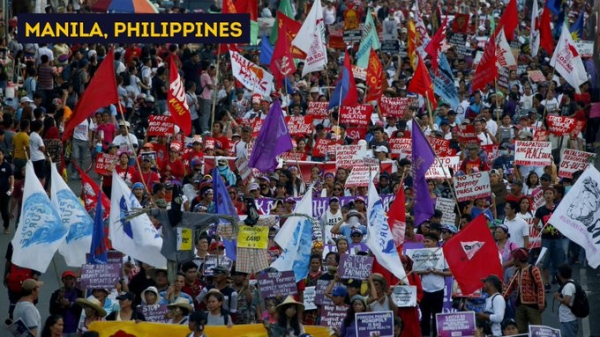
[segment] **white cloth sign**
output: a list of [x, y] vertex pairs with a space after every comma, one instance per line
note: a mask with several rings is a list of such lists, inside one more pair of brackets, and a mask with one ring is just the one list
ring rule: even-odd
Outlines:
[[454, 176], [453, 183], [455, 189], [458, 202], [460, 202], [482, 198], [491, 197], [491, 192], [490, 181], [488, 172], [481, 172], [463, 176]]

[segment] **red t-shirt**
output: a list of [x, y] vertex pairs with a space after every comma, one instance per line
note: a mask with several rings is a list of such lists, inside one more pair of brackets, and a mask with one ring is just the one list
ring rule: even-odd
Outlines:
[[[166, 178], [168, 178], [168, 176], [172, 176], [176, 179], [180, 181], [182, 181], [185, 174], [185, 168], [183, 162], [178, 159], [172, 162], [170, 160], [164, 161], [161, 170], [162, 175]], [[169, 171], [169, 174], [167, 174], [167, 171]], [[169, 169], [166, 168], [168, 167]]]
[[151, 170], [150, 172], [146, 173], [140, 172], [136, 175], [132, 181], [132, 183], [141, 182], [145, 182], [145, 184], [149, 189], [152, 188], [152, 185], [160, 182], [160, 176], [155, 172]]

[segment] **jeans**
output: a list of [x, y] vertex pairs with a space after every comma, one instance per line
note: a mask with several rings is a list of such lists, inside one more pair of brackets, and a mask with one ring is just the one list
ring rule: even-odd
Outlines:
[[[79, 140], [74, 138], [72, 141], [72, 159], [76, 165], [78, 165], [81, 169], [85, 170], [90, 164], [91, 154], [88, 141]], [[75, 170], [72, 172], [76, 172]]]
[[212, 107], [212, 100], [208, 99], [200, 99], [201, 106], [200, 113], [200, 121], [202, 132], [210, 132], [210, 125], [209, 125], [211, 117]]
[[578, 320], [572, 320], [574, 321], [566, 322], [560, 322], [560, 326], [561, 336], [564, 337], [577, 337], [578, 333]]
[[566, 259], [564, 247], [564, 239], [560, 238], [558, 239], [542, 239], [542, 247], [547, 248], [546, 256], [543, 265], [543, 270], [551, 269], [550, 271], [552, 278], [557, 274], [557, 267], [565, 262]]
[[192, 124], [195, 136], [196, 135], [200, 135], [202, 134], [202, 130], [200, 118], [197, 118], [192, 120]]
[[542, 317], [539, 309], [528, 306], [529, 305], [519, 304], [516, 309], [516, 320], [519, 332], [520, 333], [527, 333], [529, 325], [542, 325]]
[[3, 225], [5, 229], [9, 228], [10, 220], [9, 208], [9, 204], [11, 197], [6, 193], [9, 191], [0, 191], [0, 213], [3, 223]]
[[430, 293], [426, 291], [420, 304], [421, 313], [422, 313], [421, 326], [422, 336], [429, 336], [433, 333], [434, 337], [437, 335], [436, 322], [436, 314], [442, 312], [443, 307], [444, 293], [444, 289]]
[[157, 100], [156, 109], [158, 115], [164, 115], [167, 110], [167, 100]]

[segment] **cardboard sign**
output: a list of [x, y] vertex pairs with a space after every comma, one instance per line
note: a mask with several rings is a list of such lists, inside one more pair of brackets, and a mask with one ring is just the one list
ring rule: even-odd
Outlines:
[[367, 105], [363, 104], [352, 107], [347, 106], [343, 106], [340, 111], [340, 124], [352, 125], [360, 127], [367, 127], [371, 119], [371, 115], [374, 109], [372, 105]]
[[343, 41], [346, 43], [353, 43], [360, 42], [362, 38], [362, 33], [360, 29], [353, 29], [349, 30], [345, 30], [343, 34]]
[[99, 175], [105, 176], [112, 175], [112, 172], [118, 160], [118, 156], [105, 153], [98, 153], [95, 166], [95, 172]]
[[385, 53], [396, 54], [397, 54], [400, 48], [400, 45], [398, 40], [383, 40], [381, 44], [381, 51]]
[[467, 312], [440, 313], [436, 314], [437, 330], [437, 335], [440, 337], [462, 337], [473, 336], [473, 333], [476, 329], [475, 313], [471, 311]]
[[499, 90], [500, 91], [506, 95], [508, 95], [510, 87], [510, 69], [506, 67], [502, 66], [498, 66], [498, 73], [497, 86]]
[[435, 209], [442, 211], [442, 217], [441, 224], [446, 225], [455, 225], [456, 222], [455, 205], [454, 199], [448, 198], [444, 198], [438, 197], [436, 200]]
[[386, 311], [382, 312], [363, 312], [355, 314], [355, 319], [356, 337], [370, 337], [374, 336], [383, 337], [394, 337], [394, 332], [393, 334], [394, 326], [393, 319], [394, 313], [391, 311]]
[[440, 249], [434, 248], [422, 248], [418, 249], [407, 249], [405, 254], [413, 260], [413, 271], [425, 271], [428, 269], [435, 269], [440, 270], [444, 269], [445, 262], [444, 261], [444, 251]]
[[81, 273], [81, 283], [83, 287], [91, 289], [103, 288], [104, 289], [113, 289], [116, 283], [121, 279], [122, 271], [122, 264], [110, 264], [86, 264], [82, 266]]
[[537, 209], [545, 204], [545, 201], [543, 195], [543, 190], [541, 187], [537, 187], [539, 188], [534, 189], [531, 194], [531, 206], [533, 210], [537, 210]]
[[204, 276], [213, 276], [213, 269], [218, 266], [225, 267], [230, 272], [234, 262], [225, 256], [220, 256], [210, 255], [205, 258], [202, 268]]
[[456, 150], [451, 148], [450, 147], [450, 140], [439, 138], [428, 137], [428, 140], [432, 148], [437, 155], [441, 157], [453, 156], [456, 154]]
[[308, 102], [308, 106], [307, 115], [313, 116], [314, 118], [319, 119], [323, 119], [328, 118], [329, 114], [329, 110], [327, 109], [329, 105], [329, 102], [320, 102], [310, 101], [312, 102]]
[[365, 81], [366, 81], [366, 74], [367, 70], [363, 68], [361, 68], [355, 65], [352, 65], [352, 69], [355, 79], [359, 79]]
[[249, 167], [248, 164], [248, 158], [244, 155], [242, 155], [235, 160], [235, 165], [240, 176], [244, 184], [248, 182], [253, 176], [252, 171]]
[[299, 117], [285, 117], [285, 119], [290, 135], [295, 136], [306, 135], [312, 133], [313, 125], [312, 127], [313, 120], [313, 116], [301, 116]]
[[189, 228], [177, 227], [177, 250], [182, 251], [192, 251], [193, 232], [191, 228]]
[[166, 315], [169, 311], [166, 305], [139, 305], [138, 309], [144, 316], [147, 322], [163, 323], [167, 323], [168, 319], [167, 320]]
[[457, 128], [457, 135], [460, 143], [467, 145], [470, 144], [474, 144], [479, 145], [480, 141], [477, 136], [475, 132], [474, 126], [469, 124], [470, 125], [458, 125]]
[[[315, 299], [314, 302], [316, 305], [333, 304], [333, 302], [326, 296], [325, 295], [326, 290], [330, 283], [330, 281], [324, 280], [317, 280]], [[333, 287], [335, 288], [337, 285]]]
[[262, 298], [267, 299], [265, 298], [275, 297], [279, 295], [285, 296], [294, 295], [298, 293], [294, 272], [292, 271], [284, 271], [282, 272], [275, 272], [261, 273], [257, 275], [259, 290]]
[[363, 280], [367, 279], [372, 272], [372, 268], [374, 259], [368, 256], [342, 254], [340, 257], [339, 267], [338, 272], [338, 276], [342, 279], [356, 279]]
[[548, 131], [553, 134], [557, 136], [563, 136], [568, 135], [572, 133], [578, 133], [582, 131], [585, 127], [585, 121], [580, 121], [573, 118], [561, 116], [553, 115], [548, 115], [547, 118]]
[[149, 115], [149, 125], [146, 132], [148, 136], [152, 137], [153, 136], [168, 136], [173, 135], [175, 130], [173, 120], [171, 116], [163, 116]]
[[458, 202], [460, 202], [482, 198], [486, 198], [491, 196], [491, 189], [489, 176], [489, 172], [480, 172], [463, 176], [454, 176], [453, 183], [456, 193]]
[[546, 326], [536, 325], [529, 325], [529, 336], [532, 337], [561, 337], [561, 334], [560, 329], [557, 329]]
[[595, 159], [596, 154], [583, 151], [576, 150], [570, 149], [563, 149], [561, 155], [561, 160], [559, 169], [558, 173], [558, 177], [565, 178], [572, 178], [574, 173], [581, 170], [585, 170], [590, 163]]
[[460, 161], [459, 156], [453, 156], [449, 157], [437, 157], [440, 159], [434, 161], [433, 165], [426, 171], [426, 179], [444, 179], [446, 178], [451, 179], [450, 168], [455, 172], [457, 172], [460, 165]]
[[[7, 327], [12, 336], [17, 337], [35, 337], [32, 333], [27, 327], [20, 317], [16, 322]], [[38, 327], [39, 330], [43, 327]]]
[[594, 42], [593, 40], [581, 40], [579, 41], [575, 41], [575, 47], [579, 53], [582, 58], [590, 58], [593, 56]]
[[533, 70], [531, 71], [527, 71], [527, 72], [529, 79], [533, 82], [543, 82], [547, 80], [541, 70]]
[[402, 158], [409, 157], [412, 153], [412, 139], [408, 137], [404, 137], [402, 138], [392, 138], [388, 139], [388, 144], [390, 144], [391, 155], [394, 159], [398, 158]]
[[265, 226], [258, 227], [254, 226], [249, 226], [243, 225], [239, 226], [239, 230], [237, 238], [237, 247], [246, 248], [262, 249], [266, 249], [268, 245], [268, 234], [269, 228]]
[[348, 307], [344, 305], [340, 306], [336, 306], [332, 304], [324, 304], [321, 308], [320, 325], [330, 327], [341, 327], [343, 321], [347, 314]]
[[498, 158], [499, 158], [501, 154], [499, 149], [499, 145], [497, 144], [492, 144], [488, 145], [482, 145], [481, 147], [483, 151], [485, 151], [487, 158], [489, 162], [493, 162]]
[[335, 144], [333, 140], [329, 139], [324, 139], [318, 138], [315, 143], [312, 154], [313, 157], [321, 158], [324, 157], [333, 150], [334, 152], [335, 150]]
[[315, 286], [311, 286], [309, 287], [305, 287], [303, 294], [303, 296], [304, 306], [305, 306], [304, 310], [316, 310], [317, 308], [316, 304], [315, 303], [316, 287]]
[[400, 98], [402, 97], [390, 98], [382, 95], [379, 105], [381, 112], [384, 117], [396, 117], [401, 118], [405, 116], [411, 106], [412, 105], [419, 101], [414, 98]]
[[307, 159], [307, 154], [303, 152], [284, 152], [278, 157], [281, 159], [285, 161], [295, 162], [300, 161], [306, 161]]
[[364, 164], [364, 161], [366, 157], [366, 152], [361, 145], [341, 145], [336, 147], [336, 168], [350, 168], [355, 166]]
[[552, 164], [552, 156], [551, 152], [552, 148], [550, 142], [528, 141], [515, 141], [515, 148], [514, 165], [518, 165], [544, 167]]
[[378, 166], [367, 166], [362, 165], [358, 166], [354, 166], [349, 177], [347, 179], [345, 185], [346, 188], [350, 188], [364, 186], [368, 186], [371, 180], [376, 177], [379, 171]]
[[409, 285], [401, 285], [393, 287], [392, 298], [397, 307], [401, 308], [406, 307], [417, 307], [417, 287]]

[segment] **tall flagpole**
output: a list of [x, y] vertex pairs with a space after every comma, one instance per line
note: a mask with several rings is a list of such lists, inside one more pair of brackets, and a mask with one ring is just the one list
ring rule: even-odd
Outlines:
[[[218, 92], [217, 87], [217, 83], [213, 83], [213, 85], [214, 91], [212, 96], [213, 102], [212, 101], [211, 119], [211, 123], [210, 127], [211, 133], [212, 135], [213, 127], [213, 126], [215, 122], [215, 114], [217, 95]], [[221, 56], [221, 48], [219, 44], [217, 44], [218, 51], [216, 69], [216, 75], [215, 82], [218, 82], [219, 76]]]

